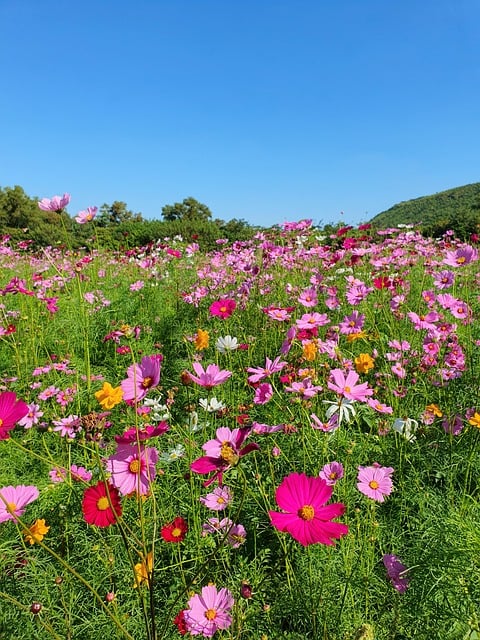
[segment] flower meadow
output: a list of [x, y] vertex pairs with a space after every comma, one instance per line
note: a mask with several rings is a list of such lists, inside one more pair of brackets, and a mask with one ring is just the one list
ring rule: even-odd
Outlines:
[[[50, 247], [34, 253], [28, 242], [13, 243], [5, 236], [0, 242], [0, 638], [122, 638], [141, 640], [185, 638], [367, 640], [444, 639], [474, 640], [480, 637], [479, 441], [480, 437], [480, 265], [476, 244], [461, 243], [450, 233], [434, 241], [407, 227], [376, 231], [368, 225], [342, 228], [326, 237], [308, 219], [258, 233], [250, 242], [219, 242], [216, 250], [205, 255], [194, 240], [166, 237], [149, 246], [114, 252], [94, 250], [96, 208], [90, 207], [76, 216], [77, 223], [92, 226], [92, 247], [82, 252]], [[42, 207], [65, 207], [65, 197], [41, 200]]]

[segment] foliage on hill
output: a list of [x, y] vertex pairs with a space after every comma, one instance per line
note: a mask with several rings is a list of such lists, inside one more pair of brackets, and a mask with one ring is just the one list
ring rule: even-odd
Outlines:
[[448, 229], [453, 230], [459, 238], [466, 239], [473, 233], [478, 233], [478, 227], [480, 223], [480, 183], [474, 183], [434, 194], [401, 202], [375, 216], [370, 222], [377, 228], [395, 227], [399, 224], [411, 224], [420, 225], [423, 235], [433, 237], [439, 237]]

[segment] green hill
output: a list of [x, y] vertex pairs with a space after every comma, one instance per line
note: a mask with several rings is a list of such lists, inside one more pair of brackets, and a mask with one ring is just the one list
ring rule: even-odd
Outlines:
[[395, 227], [399, 224], [420, 224], [423, 231], [429, 235], [439, 235], [449, 228], [453, 228], [460, 237], [470, 233], [478, 232], [477, 226], [480, 221], [480, 182], [443, 191], [438, 193], [401, 202], [375, 216], [369, 221], [377, 228]]

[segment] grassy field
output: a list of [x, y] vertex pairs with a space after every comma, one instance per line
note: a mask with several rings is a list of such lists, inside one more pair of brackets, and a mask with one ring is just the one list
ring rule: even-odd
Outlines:
[[433, 242], [406, 228], [373, 233], [369, 228], [344, 229], [326, 238], [305, 222], [287, 224], [250, 242], [219, 243], [217, 251], [204, 255], [195, 244], [177, 237], [124, 253], [78, 253], [49, 248], [37, 254], [4, 238], [0, 250], [0, 638], [120, 639], [151, 640], [212, 636], [231, 640], [431, 640], [475, 640], [480, 638], [480, 520], [479, 273], [477, 249], [448, 235]]

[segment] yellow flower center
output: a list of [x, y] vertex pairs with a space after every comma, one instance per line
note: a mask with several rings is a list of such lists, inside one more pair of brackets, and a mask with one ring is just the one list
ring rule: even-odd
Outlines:
[[3, 421], [0, 417], [0, 428], [3, 424]]
[[12, 514], [16, 511], [17, 507], [17, 505], [16, 504], [12, 502], [8, 502], [6, 505], [6, 508], [8, 512]]
[[213, 620], [216, 618], [217, 614], [217, 612], [213, 609], [207, 609], [204, 614], [207, 619], [209, 620]]
[[229, 464], [234, 465], [238, 462], [239, 456], [235, 452], [231, 444], [227, 441], [223, 442], [221, 446], [220, 457]]
[[379, 487], [379, 483], [377, 481], [373, 480], [372, 479], [369, 483], [369, 487], [374, 490], [378, 489]]
[[221, 496], [217, 498], [217, 504], [221, 504], [225, 503], [225, 499]]
[[180, 528], [176, 527], [171, 532], [172, 536], [176, 538], [181, 536], [182, 532], [182, 531]]
[[351, 388], [349, 386], [345, 386], [344, 389], [344, 390], [346, 393], [350, 393], [351, 392]]
[[148, 376], [144, 378], [141, 384], [142, 388], [145, 389], [149, 388], [152, 384], [153, 380], [152, 377]]
[[302, 519], [306, 521], [310, 521], [314, 518], [315, 512], [314, 507], [310, 505], [305, 505], [299, 509], [298, 512], [298, 516]]
[[456, 260], [457, 264], [463, 264], [466, 260], [466, 258], [462, 256], [463, 257], [458, 257]]
[[335, 472], [331, 472], [328, 477], [333, 480], [337, 478], [337, 473]]
[[103, 511], [108, 509], [109, 507], [109, 502], [107, 497], [106, 496], [102, 496], [97, 502], [97, 506], [98, 510]]
[[227, 312], [227, 307], [225, 306], [221, 306], [220, 309], [221, 312], [223, 313]]
[[140, 460], [136, 459], [134, 459], [130, 461], [129, 466], [129, 471], [132, 473], [140, 473], [141, 469], [141, 464]]

